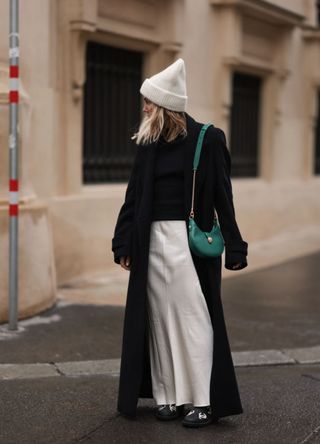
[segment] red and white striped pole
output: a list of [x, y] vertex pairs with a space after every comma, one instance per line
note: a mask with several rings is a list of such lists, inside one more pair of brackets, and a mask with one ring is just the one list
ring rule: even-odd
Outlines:
[[10, 79], [9, 102], [9, 112], [10, 116], [9, 127], [9, 156], [10, 160], [9, 173], [9, 330], [17, 330], [18, 308], [18, 219], [19, 201], [18, 154], [18, 141], [19, 137], [18, 126], [19, 94], [19, 24], [18, 19], [19, 9], [19, 0], [10, 0], [10, 26], [9, 43]]

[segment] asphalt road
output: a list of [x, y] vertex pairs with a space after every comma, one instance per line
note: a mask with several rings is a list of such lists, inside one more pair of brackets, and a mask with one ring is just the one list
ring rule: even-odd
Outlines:
[[[223, 280], [222, 285], [222, 295], [226, 320], [232, 351], [309, 347], [320, 344], [320, 281], [318, 277], [320, 268], [320, 253], [287, 262], [283, 264], [246, 274]], [[58, 304], [54, 308], [44, 311], [41, 315], [30, 320], [20, 321], [20, 331], [8, 334], [6, 326], [0, 326], [0, 363], [16, 363], [108, 359], [120, 358], [121, 346], [122, 326], [124, 314], [124, 308], [120, 306], [113, 306], [74, 304]]]

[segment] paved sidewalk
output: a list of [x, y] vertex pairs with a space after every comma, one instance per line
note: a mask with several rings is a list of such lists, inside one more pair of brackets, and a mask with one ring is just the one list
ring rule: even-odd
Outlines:
[[[241, 276], [259, 270], [275, 266], [277, 267], [290, 260], [299, 258], [319, 252], [320, 248], [320, 230], [318, 225], [310, 225], [299, 228], [295, 227], [290, 228], [284, 227], [283, 231], [265, 239], [250, 242], [248, 259], [249, 266], [241, 270]], [[70, 281], [64, 286], [59, 288], [59, 293], [62, 299], [71, 301], [91, 303], [105, 305], [125, 305], [129, 273], [116, 264], [115, 265], [112, 259], [105, 273], [92, 274]], [[238, 273], [222, 267], [222, 277], [224, 280], [238, 278]], [[222, 262], [224, 263], [225, 257], [225, 253], [223, 253]], [[107, 286], [108, 291], [104, 291]]]
[[127, 419], [116, 414], [116, 402], [118, 378], [109, 376], [55, 377], [6, 381], [0, 381], [1, 398], [0, 409], [1, 424], [0, 433], [0, 444], [64, 444], [79, 443], [102, 444], [141, 444], [145, 443], [164, 444], [283, 444], [315, 444], [320, 442], [320, 366], [306, 366], [295, 365], [288, 366], [237, 368], [237, 374], [244, 411], [242, 415], [224, 418], [220, 422], [201, 429], [184, 429], [178, 420], [167, 423], [158, 422], [153, 416], [154, 402], [150, 400], [139, 400], [137, 420]]
[[146, 443], [151, 440], [155, 443], [224, 443], [237, 444], [320, 443], [320, 282], [318, 278], [320, 252], [262, 270], [238, 275], [231, 279], [222, 280], [222, 295], [231, 346], [245, 412], [240, 416], [226, 418], [220, 422], [200, 430], [185, 430], [178, 421], [166, 425], [153, 418], [154, 400], [140, 400], [137, 420], [130, 420], [116, 415], [116, 402], [124, 307], [88, 304], [59, 300], [55, 307], [32, 318], [20, 321], [18, 331], [9, 331], [6, 325], [0, 325], [0, 444], [69, 443], [77, 442], [100, 443]]

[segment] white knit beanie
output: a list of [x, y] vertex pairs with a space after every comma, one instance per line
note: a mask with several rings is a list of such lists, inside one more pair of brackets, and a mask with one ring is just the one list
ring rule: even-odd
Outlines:
[[184, 61], [181, 57], [162, 71], [154, 75], [150, 78], [146, 78], [140, 89], [140, 93], [154, 103], [167, 109], [180, 112], [185, 111], [187, 101], [186, 88], [186, 73]]

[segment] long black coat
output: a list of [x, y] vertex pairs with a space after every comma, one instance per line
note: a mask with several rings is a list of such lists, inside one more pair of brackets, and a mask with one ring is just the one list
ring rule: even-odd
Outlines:
[[[131, 265], [129, 278], [125, 313], [117, 410], [124, 415], [136, 416], [138, 398], [152, 398], [152, 388], [149, 351], [147, 342], [148, 322], [146, 311], [146, 293], [151, 216], [153, 196], [153, 177], [157, 142], [139, 146], [132, 142], [136, 150], [135, 159], [125, 196], [125, 200], [120, 210], [116, 224], [112, 241], [112, 248], [115, 263], [119, 263], [121, 256], [131, 255]], [[196, 175], [195, 196], [195, 222], [203, 231], [211, 231], [215, 207], [225, 243], [225, 267], [231, 270], [234, 263], [241, 262], [241, 269], [247, 266], [247, 243], [242, 238], [236, 222], [230, 177], [231, 161], [224, 132], [220, 129], [210, 126], [205, 135], [199, 165]], [[243, 413], [226, 329], [220, 293], [221, 281], [221, 256], [216, 258], [202, 258], [191, 254], [208, 307], [214, 332], [213, 361], [210, 388], [210, 402], [216, 415], [220, 417]], [[197, 138], [203, 124], [193, 119], [189, 114], [185, 113], [187, 121], [187, 141], [184, 162], [185, 166], [184, 177], [185, 181], [184, 192], [185, 219], [187, 231], [192, 195], [192, 175], [193, 161]]]

